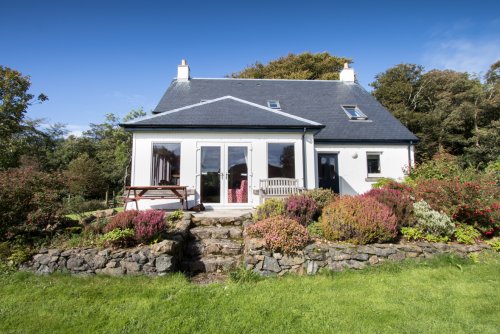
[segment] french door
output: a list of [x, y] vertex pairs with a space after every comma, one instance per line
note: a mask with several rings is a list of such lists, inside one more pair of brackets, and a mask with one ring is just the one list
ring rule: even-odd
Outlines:
[[249, 179], [251, 169], [250, 162], [250, 145], [245, 143], [223, 144], [210, 144], [201, 143], [198, 145], [199, 151], [199, 174], [198, 191], [200, 198], [200, 202], [206, 204], [234, 206], [249, 204]]

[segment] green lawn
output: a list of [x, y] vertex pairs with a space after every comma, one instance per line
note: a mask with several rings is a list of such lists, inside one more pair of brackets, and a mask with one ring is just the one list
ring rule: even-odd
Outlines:
[[40, 277], [25, 273], [0, 275], [0, 333], [261, 333], [391, 333], [499, 333], [500, 326], [500, 255], [490, 255], [480, 259], [480, 264], [448, 257], [417, 263], [391, 264], [362, 271], [304, 277], [288, 277], [236, 283], [231, 282], [201, 286], [190, 284], [181, 274], [161, 278], [131, 277], [118, 278], [106, 277], [74, 277], [63, 275]]

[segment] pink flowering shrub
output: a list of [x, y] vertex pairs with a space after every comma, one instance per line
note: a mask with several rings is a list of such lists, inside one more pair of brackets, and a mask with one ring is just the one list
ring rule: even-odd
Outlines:
[[366, 197], [371, 197], [390, 208], [396, 217], [398, 221], [398, 227], [410, 227], [414, 225], [415, 221], [413, 210], [413, 202], [409, 194], [400, 190], [385, 188], [381, 188], [379, 189], [372, 189], [366, 193], [361, 196]]
[[167, 225], [165, 219], [165, 212], [158, 210], [153, 210], [139, 211], [132, 210], [128, 211], [122, 212], [111, 218], [110, 222], [104, 227], [104, 232], [108, 233], [116, 229], [124, 230], [129, 229], [133, 229], [135, 233], [134, 238], [136, 242], [148, 242], [155, 236], [159, 234], [167, 228]]
[[131, 211], [127, 211], [121, 212], [112, 217], [109, 222], [104, 228], [104, 233], [107, 233], [112, 231], [113, 230], [118, 228], [124, 230], [128, 228], [134, 228], [134, 219], [137, 215], [139, 211], [133, 210], [129, 210]]
[[306, 226], [312, 222], [317, 217], [318, 209], [315, 200], [311, 197], [304, 194], [295, 194], [288, 197], [285, 204], [286, 214], [291, 218], [295, 220], [301, 224], [301, 225]]
[[144, 211], [140, 211], [133, 220], [136, 240], [140, 242], [145, 242], [150, 241], [153, 237], [157, 235], [166, 229], [167, 225], [165, 219], [165, 212], [158, 210], [148, 210]]
[[397, 236], [397, 220], [391, 209], [370, 196], [342, 196], [337, 201], [333, 202], [323, 209], [323, 213], [320, 219], [320, 223], [326, 239], [334, 241], [345, 241], [357, 244], [364, 244], [389, 241]]
[[258, 222], [255, 224], [248, 227], [247, 232], [251, 237], [260, 237], [264, 239], [268, 248], [274, 251], [280, 251], [286, 253], [292, 253], [303, 248], [308, 242], [310, 238], [307, 229], [295, 220], [284, 216], [274, 216]]

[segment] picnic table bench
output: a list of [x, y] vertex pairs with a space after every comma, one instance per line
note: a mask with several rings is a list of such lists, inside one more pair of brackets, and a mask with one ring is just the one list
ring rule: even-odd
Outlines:
[[128, 202], [136, 202], [136, 209], [139, 210], [138, 201], [142, 199], [147, 199], [151, 200], [158, 199], [179, 199], [182, 204], [183, 208], [188, 209], [188, 202], [187, 200], [188, 196], [194, 194], [194, 191], [186, 186], [127, 186], [124, 195], [124, 211], [126, 211]]

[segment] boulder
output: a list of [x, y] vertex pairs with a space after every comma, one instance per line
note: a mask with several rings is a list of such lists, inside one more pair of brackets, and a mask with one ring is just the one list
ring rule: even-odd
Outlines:
[[173, 270], [174, 266], [172, 260], [172, 256], [167, 255], [164, 255], [157, 257], [155, 263], [156, 270], [161, 273], [162, 272], [168, 272]]
[[262, 270], [266, 270], [274, 272], [276, 272], [276, 273], [281, 271], [280, 264], [279, 266], [278, 260], [272, 257], [266, 256], [264, 259]]
[[164, 240], [160, 242], [151, 246], [151, 251], [156, 254], [173, 254], [177, 249], [178, 243], [177, 241], [169, 240]]

